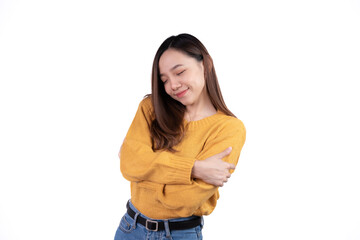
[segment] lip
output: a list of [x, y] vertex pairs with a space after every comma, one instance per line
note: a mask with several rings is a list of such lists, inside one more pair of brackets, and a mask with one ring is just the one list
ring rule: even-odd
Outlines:
[[180, 98], [184, 96], [188, 90], [188, 89], [185, 90], [180, 92], [176, 94], [175, 95], [179, 98]]

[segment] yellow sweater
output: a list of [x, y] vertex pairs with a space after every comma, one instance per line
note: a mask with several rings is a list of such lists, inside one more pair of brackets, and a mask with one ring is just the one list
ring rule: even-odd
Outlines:
[[243, 124], [239, 119], [226, 115], [219, 111], [213, 115], [197, 121], [188, 122], [188, 127], [184, 139], [174, 148], [178, 151], [174, 153], [163, 150], [154, 152], [152, 148], [149, 128], [152, 118], [152, 104], [150, 98], [145, 98], [140, 104], [134, 119], [123, 142], [120, 152], [120, 168], [124, 178], [131, 182], [131, 200], [135, 207], [147, 217], [155, 219], [168, 219], [181, 217], [209, 215], [214, 209], [219, 196], [218, 187], [206, 183], [201, 180], [191, 178], [191, 173], [195, 160], [202, 160], [221, 152], [228, 147], [233, 147], [230, 155], [222, 159], [236, 165], [245, 140], [245, 129]]

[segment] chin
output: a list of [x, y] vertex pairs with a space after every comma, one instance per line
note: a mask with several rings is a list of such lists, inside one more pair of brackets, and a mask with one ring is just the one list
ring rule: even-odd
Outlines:
[[187, 100], [178, 101], [184, 105], [184, 106], [188, 106], [193, 104], [191, 101]]
[[188, 105], [188, 101], [187, 101], [184, 99], [175, 99], [175, 98], [173, 99], [179, 102], [183, 105], [185, 106]]

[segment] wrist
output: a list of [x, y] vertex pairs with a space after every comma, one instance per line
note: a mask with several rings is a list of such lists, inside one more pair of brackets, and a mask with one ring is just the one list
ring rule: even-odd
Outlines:
[[201, 179], [200, 173], [199, 169], [201, 164], [199, 160], [196, 160], [194, 163], [192, 170], [191, 177], [194, 178]]

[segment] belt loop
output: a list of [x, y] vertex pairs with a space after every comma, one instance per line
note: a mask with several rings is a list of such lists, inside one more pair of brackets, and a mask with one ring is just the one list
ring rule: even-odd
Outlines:
[[165, 230], [166, 238], [171, 239], [170, 228], [169, 229], [169, 224], [168, 220], [164, 220], [164, 224]]
[[137, 223], [137, 219], [140, 213], [138, 212], [137, 212], [134, 217], [134, 225], [133, 229], [136, 229]]
[[169, 225], [169, 221], [168, 220], [164, 220], [165, 233], [165, 237], [171, 239], [170, 230]]

